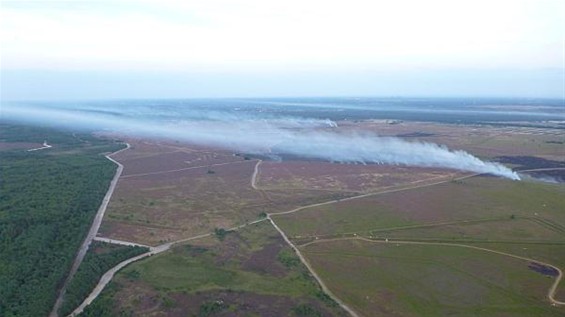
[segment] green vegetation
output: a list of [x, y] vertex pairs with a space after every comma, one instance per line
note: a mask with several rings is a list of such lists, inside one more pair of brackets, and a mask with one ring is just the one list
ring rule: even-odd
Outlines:
[[129, 312], [124, 310], [117, 313], [114, 310], [113, 305], [114, 301], [114, 297], [120, 287], [115, 284], [114, 282], [110, 282], [108, 286], [104, 290], [101, 295], [97, 297], [95, 301], [85, 308], [83, 312], [80, 315], [80, 317], [130, 317], [131, 315]]
[[60, 315], [65, 316], [72, 312], [72, 310], [79, 306], [96, 285], [104, 273], [111, 268], [121, 262], [127, 259], [143, 253], [148, 252], [148, 248], [135, 246], [126, 246], [114, 245], [97, 241], [93, 241], [80, 267], [68, 286], [60, 312]]
[[[305, 316], [317, 316], [316, 311], [325, 316], [341, 316], [345, 314], [331, 299], [328, 300], [307, 270], [300, 262], [271, 225], [265, 222], [251, 225], [240, 230], [230, 232], [222, 242], [214, 238], [206, 241], [206, 247], [190, 245], [179, 246], [165, 253], [148, 258], [132, 264], [117, 274], [114, 282], [120, 288], [112, 295], [114, 302], [108, 301], [110, 291], [103, 291], [102, 299], [94, 301], [98, 311], [127, 311], [133, 315], [150, 315], [162, 308], [167, 298], [174, 298], [174, 305], [166, 309], [172, 312], [180, 312], [189, 316], [211, 316], [220, 311], [228, 310], [235, 313], [244, 311], [248, 314], [271, 315], [275, 311], [278, 315]], [[137, 301], [152, 301], [154, 305], [148, 308], [135, 305]], [[135, 279], [129, 278], [133, 271], [139, 276]], [[87, 316], [106, 316], [92, 314], [94, 307]], [[280, 258], [286, 263], [291, 263], [288, 267], [281, 263]]]
[[320, 317], [322, 316], [321, 312], [320, 312], [311, 306], [306, 304], [302, 304], [298, 306], [297, 306], [292, 309], [295, 315], [301, 317]]
[[[196, 247], [177, 247], [171, 252], [148, 259], [131, 265], [123, 270], [124, 275], [133, 270], [139, 271], [142, 280], [160, 290], [183, 291], [192, 292], [219, 289], [230, 289], [236, 291], [258, 292], [264, 294], [282, 294], [296, 296], [305, 293], [316, 293], [317, 285], [307, 276], [302, 276], [308, 271], [299, 264], [299, 259], [289, 256], [294, 253], [288, 248], [284, 248], [276, 255], [264, 261], [266, 265], [277, 265], [277, 258], [291, 258], [292, 270], [287, 270], [281, 267], [281, 271], [289, 271], [284, 277], [276, 276], [242, 268], [244, 255], [250, 256], [254, 250], [244, 249], [244, 243], [249, 241], [243, 240], [239, 232], [232, 232], [222, 243], [214, 248], [204, 249]], [[262, 224], [257, 227], [268, 232], [269, 224]], [[229, 249], [237, 247], [238, 254], [232, 254]]]
[[199, 313], [198, 316], [201, 317], [207, 317], [220, 312], [226, 308], [228, 307], [222, 302], [218, 301], [214, 301], [212, 302], [207, 302], [202, 304], [199, 309]]
[[389, 244], [354, 241], [341, 241], [316, 243], [303, 247], [303, 251], [316, 270], [336, 295], [357, 310], [368, 315], [378, 310], [383, 315], [400, 314], [426, 316], [458, 315], [463, 316], [496, 316], [501, 315], [526, 316], [555, 316], [563, 314], [563, 308], [551, 308], [545, 297], [554, 279], [528, 269], [528, 262], [477, 250], [466, 249], [461, 247], [395, 244], [394, 240], [421, 242], [454, 243], [492, 249], [549, 263], [565, 269], [565, 186], [528, 182], [516, 182], [490, 177], [477, 177], [451, 183], [387, 194], [312, 208], [291, 214], [272, 217], [298, 244], [312, 242], [316, 239], [363, 236], [381, 240], [388, 239]]
[[289, 249], [287, 249], [280, 251], [277, 258], [286, 268], [292, 268], [297, 266], [300, 264], [300, 260], [296, 255], [293, 250]]
[[[563, 311], [559, 308], [551, 307], [544, 299], [553, 280], [528, 268], [529, 262], [501, 255], [456, 246], [412, 245], [389, 243], [375, 243], [355, 240], [314, 243], [304, 248], [304, 253], [319, 274], [333, 291], [356, 310], [365, 315], [370, 315], [379, 310], [381, 315], [454, 316], [562, 316]], [[344, 266], [355, 269], [344, 270]]]
[[223, 241], [228, 233], [229, 233], [229, 231], [225, 229], [221, 228], [215, 228], [214, 231], [215, 236], [221, 241]]
[[114, 174], [116, 166], [99, 153], [116, 151], [121, 145], [84, 134], [77, 134], [45, 128], [0, 124], [0, 142], [31, 142], [42, 143], [45, 139], [54, 148], [30, 152], [21, 149], [0, 151], [0, 316], [47, 316], [52, 307], [58, 290], [87, 231]]
[[[555, 231], [555, 225], [563, 227], [565, 223], [565, 186], [527, 182], [517, 182], [491, 177], [473, 177], [456, 186], [449, 183], [370, 197], [306, 209], [296, 213], [271, 216], [290, 237], [299, 236], [327, 236], [347, 234], [376, 235], [382, 236], [384, 231], [434, 224], [459, 222], [460, 228], [451, 227], [451, 238], [462, 238], [459, 232], [462, 227], [466, 237], [495, 240], [505, 239], [520, 240], [555, 240], [559, 237], [564, 237], [560, 229]], [[442, 235], [437, 231], [449, 226], [440, 227], [429, 227], [427, 232], [435, 236]]]

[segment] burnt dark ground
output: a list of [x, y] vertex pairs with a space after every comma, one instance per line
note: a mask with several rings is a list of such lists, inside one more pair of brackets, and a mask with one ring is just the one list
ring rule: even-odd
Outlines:
[[540, 264], [535, 262], [531, 262], [528, 266], [530, 269], [544, 275], [548, 276], [555, 277], [559, 275], [559, 272], [555, 269], [551, 267]]
[[499, 163], [510, 164], [519, 165], [514, 169], [518, 171], [523, 170], [546, 168], [565, 168], [565, 162], [545, 159], [543, 158], [531, 156], [501, 156], [496, 158]]

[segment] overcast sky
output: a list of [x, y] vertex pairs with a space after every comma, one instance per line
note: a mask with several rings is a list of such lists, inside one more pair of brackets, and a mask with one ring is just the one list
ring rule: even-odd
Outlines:
[[277, 1], [217, 0], [195, 1], [1, 1], [0, 24], [1, 56], [1, 99], [77, 99], [110, 98], [320, 96], [497, 96], [562, 97], [564, 93], [565, 45], [565, 1], [560, 0], [384, 1], [323, 1], [293, 0]]

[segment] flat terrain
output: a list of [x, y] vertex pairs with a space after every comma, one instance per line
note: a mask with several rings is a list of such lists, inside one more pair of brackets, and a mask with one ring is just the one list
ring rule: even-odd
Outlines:
[[[337, 296], [349, 303], [362, 315], [371, 316], [370, 312], [380, 307], [384, 316], [434, 316], [449, 315], [514, 316], [563, 315], [564, 308], [550, 309], [546, 295], [556, 275], [546, 276], [529, 268], [531, 262], [479, 251], [445, 245], [414, 245], [396, 244], [395, 240], [419, 243], [459, 244], [505, 252], [551, 264], [561, 268], [565, 268], [565, 186], [529, 182], [516, 182], [490, 177], [475, 177], [460, 181], [391, 193], [302, 210], [296, 213], [272, 217], [299, 247], [303, 253]], [[376, 242], [331, 240], [361, 236], [377, 240]], [[562, 291], [557, 293], [557, 300], [563, 300]], [[354, 270], [347, 269], [348, 265], [355, 266]], [[354, 281], [368, 283], [361, 286]]]
[[529, 262], [469, 249], [447, 246], [407, 245], [390, 242], [386, 244], [361, 241], [336, 241], [311, 244], [303, 249], [316, 270], [339, 297], [351, 304], [358, 312], [365, 316], [479, 316], [562, 316], [563, 311], [550, 306], [545, 300], [545, 293], [552, 283], [551, 279], [529, 268]]
[[396, 136], [415, 141], [424, 141], [447, 145], [449, 148], [466, 150], [477, 156], [491, 159], [504, 155], [516, 156], [521, 155], [532, 155], [556, 160], [565, 161], [565, 148], [562, 142], [565, 137], [565, 131], [561, 129], [548, 129], [532, 127], [526, 127], [452, 124], [445, 124], [421, 122], [396, 122], [392, 124], [385, 120], [367, 120], [355, 123], [347, 122], [340, 123], [344, 129], [361, 129], [375, 132], [383, 136]]
[[[214, 316], [305, 316], [300, 312], [308, 312], [310, 316], [346, 316], [336, 304], [325, 296], [295, 255], [278, 234], [267, 222], [262, 222], [237, 231], [231, 232], [220, 240], [216, 237], [195, 241], [195, 244], [180, 245], [167, 252], [129, 266], [118, 274], [113, 283], [113, 288], [104, 291], [101, 301], [110, 296], [113, 301], [113, 315], [121, 311], [136, 316], [207, 316], [207, 312]], [[95, 303], [90, 311], [97, 307]]]
[[[447, 234], [441, 230], [451, 230], [451, 237], [456, 238], [467, 235], [472, 235], [480, 239], [486, 233], [485, 239], [507, 238], [514, 239], [541, 239], [546, 230], [545, 235], [563, 237], [563, 232], [545, 225], [542, 221], [557, 222], [561, 228], [565, 222], [565, 186], [531, 182], [517, 182], [491, 177], [474, 177], [457, 181], [450, 181], [438, 185], [376, 195], [303, 210], [297, 213], [272, 216], [290, 236], [320, 236], [350, 233], [369, 234], [395, 229], [400, 230], [407, 227], [413, 230], [427, 231], [434, 236]], [[466, 223], [480, 220], [491, 222], [495, 221], [503, 225], [494, 232], [488, 226], [479, 226], [477, 222]], [[464, 226], [467, 230], [459, 231], [454, 225]], [[513, 233], [511, 228], [504, 228], [504, 224], [509, 224], [516, 229]], [[445, 226], [423, 227], [436, 224]], [[533, 227], [524, 231], [520, 232], [524, 227]], [[534, 230], [535, 236], [528, 230]], [[536, 235], [541, 230], [542, 236]], [[403, 229], [402, 233], [409, 232]]]
[[461, 172], [443, 169], [422, 168], [414, 167], [382, 165], [373, 164], [369, 165], [338, 164], [329, 162], [310, 162], [291, 161], [287, 162], [265, 162], [261, 165], [259, 181], [257, 185], [264, 190], [285, 189], [310, 190], [323, 190], [341, 192], [349, 192], [364, 193], [373, 192], [393, 187], [402, 186], [430, 181], [444, 180], [463, 175]]
[[41, 147], [42, 145], [41, 143], [21, 142], [1, 142], [0, 140], [0, 151], [15, 150], [27, 150]]
[[[245, 224], [268, 215], [297, 248], [333, 294], [361, 316], [453, 316], [556, 316], [565, 314], [564, 307], [553, 307], [548, 296], [550, 288], [558, 276], [556, 268], [565, 268], [565, 186], [530, 179], [520, 182], [444, 169], [397, 166], [340, 164], [295, 158], [281, 162], [263, 160], [249, 155], [162, 141], [128, 140], [132, 148], [114, 157], [125, 166], [98, 236], [154, 246]], [[210, 312], [210, 316], [243, 316], [252, 315], [313, 316], [342, 314], [318, 288], [296, 257], [284, 258], [293, 254], [287, 244], [266, 221], [227, 234], [222, 241], [214, 236], [197, 240], [133, 264], [118, 273], [113, 283], [84, 313], [93, 317], [97, 311], [153, 316], [184, 316]], [[565, 160], [562, 130], [537, 128], [378, 121], [341, 122], [339, 130], [363, 129], [377, 132], [381, 135], [398, 136], [417, 142], [436, 142], [520, 169], [560, 168]], [[557, 300], [565, 300], [562, 284], [552, 296]], [[534, 176], [560, 175], [560, 170], [551, 170]], [[289, 268], [287, 261], [298, 265]]]
[[[187, 154], [183, 151], [165, 152], [162, 147], [170, 147], [157, 144], [153, 145], [154, 152], [149, 155], [145, 146], [141, 148], [142, 154], [138, 153], [138, 144], [133, 144], [131, 150], [115, 158], [124, 165], [124, 173], [115, 192], [102, 227], [101, 236], [152, 245], [188, 237], [208, 232], [217, 228], [227, 228], [257, 219], [261, 213], [271, 210], [286, 210], [305, 204], [334, 197], [335, 193], [329, 193], [286, 191], [275, 191], [267, 195], [251, 187], [251, 179], [257, 160], [245, 160], [233, 155], [210, 154], [209, 150]], [[202, 158], [196, 163], [187, 160], [190, 156]]]

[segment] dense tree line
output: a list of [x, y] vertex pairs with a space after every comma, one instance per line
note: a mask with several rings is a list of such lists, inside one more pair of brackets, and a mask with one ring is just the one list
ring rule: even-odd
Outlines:
[[56, 298], [57, 292], [70, 268], [73, 259], [88, 229], [115, 172], [116, 166], [99, 153], [118, 150], [121, 145], [87, 135], [79, 135], [47, 128], [37, 128], [0, 124], [0, 142], [42, 142], [46, 140], [53, 145], [52, 149], [30, 152], [23, 150], [10, 150], [0, 151], [0, 316], [47, 316]]
[[[127, 259], [149, 251], [149, 249], [144, 247], [130, 246], [120, 246], [112, 245], [104, 247], [105, 243], [94, 241], [91, 245], [80, 267], [68, 286], [60, 312], [60, 316], [65, 316], [71, 313], [77, 307], [78, 307], [94, 288], [104, 273], [119, 263]], [[104, 252], [97, 252], [93, 251], [102, 248], [108, 249]]]

